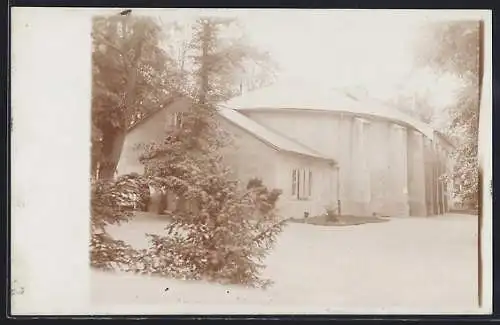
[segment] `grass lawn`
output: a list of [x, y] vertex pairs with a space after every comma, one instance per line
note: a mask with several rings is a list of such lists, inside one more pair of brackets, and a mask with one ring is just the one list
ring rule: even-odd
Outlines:
[[[430, 218], [392, 218], [386, 222], [369, 223], [355, 226], [334, 227], [295, 223], [288, 223], [275, 248], [267, 259], [264, 277], [272, 279], [276, 284], [266, 290], [165, 279], [127, 274], [92, 271], [92, 301], [98, 313], [321, 313], [430, 313], [477, 312], [477, 217], [464, 215], [452, 215]], [[110, 228], [111, 234], [137, 247], [143, 247], [147, 245], [143, 234], [147, 232], [159, 233], [166, 221], [143, 217], [119, 227]]]

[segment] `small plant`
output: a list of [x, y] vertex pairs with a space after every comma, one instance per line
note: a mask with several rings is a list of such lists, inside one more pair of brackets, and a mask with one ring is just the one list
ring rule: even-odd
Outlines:
[[339, 220], [336, 209], [329, 207], [326, 209], [325, 218], [326, 216], [326, 221], [331, 222], [339, 222]]

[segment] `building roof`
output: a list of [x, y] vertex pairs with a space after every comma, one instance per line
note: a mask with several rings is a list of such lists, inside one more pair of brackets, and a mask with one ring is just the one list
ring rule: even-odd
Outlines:
[[[272, 131], [244, 115], [232, 109], [224, 108], [219, 108], [218, 111], [219, 115], [252, 135], [277, 150], [325, 160], [335, 163], [335, 162], [332, 158], [326, 157], [320, 153], [274, 131]], [[175, 103], [186, 98], [180, 97], [172, 97], [166, 104], [152, 111], [141, 119], [141, 120], [133, 124], [128, 130], [129, 132], [143, 124], [144, 122]]]
[[344, 91], [337, 89], [326, 89], [322, 90], [314, 85], [302, 84], [280, 83], [253, 91], [232, 99], [223, 105], [241, 112], [255, 110], [306, 110], [328, 112], [343, 112], [361, 115], [374, 116], [409, 125], [416, 129], [429, 138], [434, 139], [434, 130], [431, 126], [377, 100], [366, 98], [357, 98]]
[[257, 138], [279, 151], [287, 152], [325, 160], [335, 163], [334, 158], [327, 157], [318, 152], [283, 135], [275, 131], [269, 129], [253, 120], [241, 113], [233, 109], [223, 107], [218, 110], [219, 114], [226, 119], [239, 127], [250, 133]]

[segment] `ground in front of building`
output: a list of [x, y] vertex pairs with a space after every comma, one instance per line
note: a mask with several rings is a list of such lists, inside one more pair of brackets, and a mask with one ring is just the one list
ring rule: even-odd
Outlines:
[[[276, 283], [266, 290], [184, 281], [117, 273], [106, 273], [93, 270], [91, 276], [92, 302], [96, 312], [121, 313], [304, 313], [379, 312], [430, 313], [477, 312], [477, 217], [466, 215], [446, 215], [428, 218], [392, 218], [387, 222], [362, 224], [355, 226], [333, 227], [294, 223], [288, 223], [275, 248], [267, 259], [264, 277], [271, 279]], [[148, 218], [139, 218], [129, 223], [109, 230], [113, 235], [139, 248], [147, 246], [144, 233], [160, 233], [165, 221]]]

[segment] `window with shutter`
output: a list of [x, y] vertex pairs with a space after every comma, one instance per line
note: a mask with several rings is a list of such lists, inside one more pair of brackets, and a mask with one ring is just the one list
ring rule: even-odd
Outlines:
[[299, 200], [308, 198], [312, 196], [312, 171], [309, 169], [294, 169], [292, 172], [292, 196], [294, 196]]
[[174, 112], [174, 113], [169, 115], [167, 123], [169, 128], [179, 128], [182, 126], [183, 122], [183, 116], [182, 112]]

